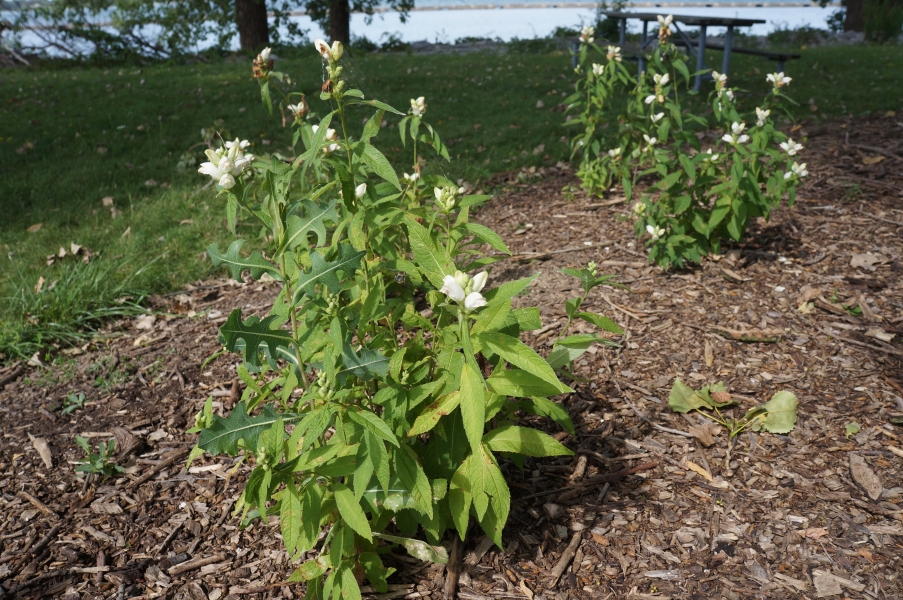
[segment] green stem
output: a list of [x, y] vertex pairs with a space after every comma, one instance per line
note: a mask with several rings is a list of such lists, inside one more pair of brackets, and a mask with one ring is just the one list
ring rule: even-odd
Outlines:
[[286, 301], [289, 305], [289, 312], [292, 331], [293, 345], [298, 366], [298, 370], [301, 376], [305, 390], [309, 387], [309, 383], [304, 368], [301, 358], [300, 349], [297, 344], [297, 340], [299, 335], [296, 312], [292, 302], [293, 296], [291, 285], [287, 270], [285, 253], [283, 253], [279, 264], [280, 270], [283, 280], [286, 297]]
[[[569, 316], [566, 324], [559, 334], [554, 343], [553, 348], [557, 346], [558, 343], [563, 337], [566, 334], [573, 319], [573, 316]], [[585, 291], [579, 302], [576, 307], [573, 314], [576, 314], [580, 307], [586, 299], [589, 293]]]

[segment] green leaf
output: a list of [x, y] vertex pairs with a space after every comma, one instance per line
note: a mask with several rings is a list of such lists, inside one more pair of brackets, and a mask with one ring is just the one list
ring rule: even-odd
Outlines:
[[561, 393], [559, 388], [561, 384], [555, 385], [525, 371], [517, 369], [510, 369], [492, 375], [486, 381], [489, 389], [498, 394], [508, 396], [529, 398], [536, 396], [551, 396]]
[[565, 393], [573, 391], [559, 381], [557, 376], [549, 364], [540, 356], [528, 346], [517, 339], [500, 333], [487, 332], [480, 334], [477, 338], [482, 346], [490, 350], [508, 362], [556, 387], [558, 393]]
[[798, 398], [791, 392], [783, 390], [773, 395], [769, 401], [763, 405], [767, 412], [763, 417], [759, 417], [753, 424], [753, 428], [756, 432], [762, 429], [773, 433], [784, 434], [793, 430], [797, 417]]
[[471, 466], [475, 459], [475, 455], [469, 454], [457, 469], [451, 479], [448, 494], [448, 501], [452, 519], [461, 539], [464, 540], [469, 524], [471, 507], [473, 495], [473, 487], [471, 483], [470, 475], [473, 470]]
[[354, 104], [365, 105], [370, 106], [384, 110], [395, 114], [400, 116], [404, 116], [406, 114], [401, 112], [387, 104], [377, 100], [360, 101], [356, 100], [347, 101], [349, 105]]
[[380, 151], [370, 144], [366, 144], [363, 148], [363, 160], [372, 171], [385, 180], [393, 185], [396, 189], [401, 190], [401, 186], [397, 178], [396, 172], [387, 159]]
[[211, 259], [212, 264], [216, 267], [224, 265], [228, 268], [233, 278], [237, 281], [242, 282], [242, 274], [245, 270], [249, 271], [252, 278], [259, 279], [263, 273], [267, 273], [280, 282], [282, 278], [277, 267], [265, 259], [259, 251], [254, 252], [246, 258], [240, 257], [239, 252], [244, 242], [241, 238], [231, 243], [225, 254], [219, 252], [217, 243], [209, 245], [207, 251]]
[[347, 414], [350, 418], [363, 426], [376, 436], [398, 447], [399, 443], [396, 437], [392, 431], [384, 421], [374, 413], [364, 409], [365, 410], [349, 410]]
[[453, 261], [444, 248], [437, 248], [427, 230], [410, 215], [405, 215], [405, 224], [407, 228], [411, 249], [414, 255], [416, 263], [419, 269], [435, 288], [439, 289], [444, 285], [443, 280], [445, 276], [454, 274], [455, 269]]
[[271, 356], [275, 356], [279, 347], [292, 348], [293, 340], [290, 332], [278, 329], [271, 329], [271, 324], [281, 318], [276, 315], [271, 315], [260, 321], [259, 316], [253, 315], [243, 322], [241, 318], [241, 309], [234, 309], [227, 320], [219, 330], [223, 337], [225, 347], [231, 352], [235, 352], [239, 340], [244, 340], [244, 359], [251, 365], [260, 366], [259, 352], [261, 344], [265, 344]]
[[[380, 593], [386, 593], [388, 589], [386, 578], [388, 574], [386, 569], [379, 556], [376, 552], [361, 552], [358, 556], [358, 561], [363, 568], [368, 580], [375, 590]], [[373, 537], [380, 537], [377, 533]]]
[[454, 392], [443, 396], [433, 403], [425, 408], [422, 413], [418, 416], [409, 432], [407, 433], [407, 437], [417, 436], [432, 430], [438, 423], [441, 418], [448, 415], [457, 408], [460, 402], [460, 392]]
[[339, 293], [340, 285], [337, 275], [340, 272], [353, 273], [359, 266], [361, 258], [367, 253], [363, 251], [355, 251], [350, 244], [342, 243], [339, 247], [339, 257], [334, 261], [327, 263], [317, 249], [310, 253], [311, 266], [310, 270], [301, 273], [298, 278], [297, 286], [294, 292], [293, 304], [298, 305], [305, 294], [313, 295], [315, 285], [319, 284], [324, 285], [333, 293]]
[[[341, 600], [361, 600], [362, 597], [360, 587], [354, 573], [353, 561], [342, 562], [344, 563], [339, 571], [340, 581], [340, 596]], [[339, 595], [334, 593], [333, 598], [339, 600]]]
[[605, 331], [620, 335], [624, 334], [624, 330], [616, 323], [612, 320], [600, 314], [588, 312], [579, 312], [576, 316], [596, 326]]
[[681, 381], [678, 377], [674, 383], [671, 391], [669, 395], [669, 407], [675, 412], [684, 413], [705, 408], [709, 408], [709, 406], [699, 394]]
[[845, 425], [845, 434], [848, 439], [857, 434], [861, 429], [861, 425], [857, 422], [853, 421]]
[[265, 430], [271, 427], [281, 417], [285, 423], [297, 421], [301, 416], [292, 414], [276, 414], [271, 405], [266, 405], [258, 416], [250, 417], [246, 411], [246, 406], [244, 402], [239, 402], [226, 419], [215, 414], [210, 426], [202, 431], [197, 445], [212, 455], [227, 454], [234, 457], [237, 453], [239, 441], [243, 440], [245, 447], [256, 450], [260, 434]]
[[544, 397], [533, 397], [526, 401], [522, 401], [521, 405], [525, 411], [534, 414], [547, 417], [551, 419], [563, 428], [571, 435], [575, 435], [575, 430], [571, 419], [567, 411], [560, 405]]
[[526, 289], [540, 274], [510, 282], [508, 282], [484, 292], [483, 294], [489, 305], [509, 300]]
[[500, 236], [495, 232], [486, 226], [476, 223], [466, 223], [464, 226], [466, 230], [496, 250], [510, 255], [511, 253]]
[[383, 378], [387, 376], [389, 368], [389, 359], [376, 351], [365, 348], [361, 349], [360, 354], [355, 353], [349, 344], [343, 344], [342, 359], [344, 367], [336, 373], [336, 377], [342, 385], [349, 375], [353, 375], [364, 381], [369, 381], [377, 377]]
[[552, 368], [561, 368], [569, 364], [584, 353], [594, 342], [605, 342], [606, 340], [597, 336], [586, 334], [579, 335], [571, 336], [558, 341], [546, 358], [546, 360]]
[[483, 444], [494, 452], [508, 452], [535, 457], [562, 456], [570, 456], [574, 453], [549, 435], [534, 429], [510, 425], [504, 425], [486, 434], [483, 439]]
[[449, 558], [446, 549], [441, 546], [433, 546], [419, 540], [383, 534], [374, 534], [375, 537], [403, 546], [410, 555], [418, 560], [427, 561], [439, 564], [447, 564]]
[[507, 520], [510, 507], [510, 492], [503, 476], [492, 454], [483, 446], [477, 459], [481, 467], [480, 480], [480, 489], [488, 498], [496, 519], [490, 519], [492, 526], [488, 527], [484, 517], [487, 511], [481, 511], [475, 494], [474, 503], [481, 518], [481, 525], [485, 531], [500, 548], [502, 544], [502, 530]]
[[475, 336], [483, 332], [490, 332], [499, 330], [504, 325], [507, 318], [511, 311], [511, 301], [503, 301], [491, 304], [484, 308], [478, 315], [476, 321], [473, 325], [471, 331], [471, 335]]
[[367, 540], [372, 541], [372, 534], [370, 525], [357, 499], [352, 492], [346, 485], [339, 483], [333, 483], [333, 488], [336, 505], [342, 518], [347, 525], [359, 535]]
[[400, 449], [394, 452], [396, 471], [398, 476], [405, 488], [409, 490], [415, 501], [419, 511], [431, 518], [433, 513], [432, 489], [424, 471], [419, 462], [416, 453], [407, 445], [402, 445]]
[[328, 567], [322, 557], [315, 560], [309, 560], [305, 562], [297, 569], [293, 572], [287, 581], [294, 582], [298, 582], [309, 581], [320, 578], [326, 571]]
[[299, 493], [293, 481], [290, 478], [286, 483], [286, 487], [282, 494], [280, 502], [280, 527], [286, 551], [290, 557], [295, 558], [301, 552], [296, 553], [301, 531], [302, 514], [301, 513], [301, 501]]
[[326, 225], [327, 220], [337, 223], [339, 220], [339, 216], [335, 209], [336, 201], [334, 200], [325, 206], [308, 201], [301, 202], [306, 210], [305, 218], [295, 215], [290, 215], [286, 221], [285, 239], [280, 249], [294, 248], [300, 244], [308, 245], [308, 235], [314, 233], [317, 237], [316, 247], [326, 245], [327, 238]]
[[484, 430], [485, 418], [485, 395], [484, 384], [481, 376], [470, 363], [470, 361], [466, 361], [463, 366], [461, 374], [460, 394], [459, 401], [466, 434], [474, 454], [478, 453]]

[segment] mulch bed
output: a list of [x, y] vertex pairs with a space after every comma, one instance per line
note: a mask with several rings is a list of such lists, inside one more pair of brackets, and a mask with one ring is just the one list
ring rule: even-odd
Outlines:
[[[903, 125], [890, 116], [843, 122], [803, 124], [810, 175], [796, 206], [752, 227], [747, 242], [694, 268], [667, 273], [646, 264], [642, 245], [633, 238], [629, 208], [613, 199], [567, 198], [561, 189], [578, 183], [565, 167], [496, 179], [502, 193], [476, 217], [502, 234], [516, 255], [493, 268], [489, 285], [541, 272], [521, 304], [541, 307], [544, 328], [524, 340], [545, 353], [565, 321], [564, 300], [580, 288], [559, 269], [595, 261], [630, 289], [599, 287], [588, 298], [589, 309], [609, 315], [626, 329], [618, 348], [596, 346], [576, 364], [576, 393], [561, 399], [577, 426], [577, 437], [557, 436], [578, 454], [572, 458], [529, 462], [523, 471], [506, 466], [514, 500], [503, 552], [476, 534], [465, 543], [457, 596], [470, 600], [490, 598], [903, 598], [903, 430], [898, 426], [903, 408], [903, 287], [898, 276], [903, 256], [903, 161], [896, 149]], [[203, 457], [186, 472], [183, 460], [195, 440], [184, 433], [209, 394], [218, 410], [229, 410], [239, 396], [232, 355], [200, 365], [217, 350], [216, 329], [233, 306], [264, 314], [276, 291], [273, 286], [213, 281], [160, 300], [156, 317], [111, 325], [111, 338], [42, 368], [12, 366], [0, 371], [4, 402], [0, 406], [0, 583], [13, 598], [156, 598], [299, 597], [303, 589], [285, 583], [293, 569], [274, 526], [258, 522], [242, 531], [230, 511], [249, 467]], [[722, 380], [743, 411], [785, 388], [800, 397], [799, 421], [791, 434], [745, 433], [733, 439], [697, 418], [672, 414], [666, 403], [676, 376], [694, 387]], [[124, 475], [88, 485], [75, 477], [76, 433], [96, 444], [115, 437]], [[440, 598], [445, 580], [445, 568], [398, 556], [390, 598]], [[59, 407], [70, 392], [85, 392], [86, 407], [63, 416]]]

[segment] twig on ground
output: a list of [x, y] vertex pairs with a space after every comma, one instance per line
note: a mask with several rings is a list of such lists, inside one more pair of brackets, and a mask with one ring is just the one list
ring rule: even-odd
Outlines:
[[156, 465], [138, 479], [127, 486], [130, 488], [134, 488], [139, 486], [151, 479], [161, 471], [167, 468], [173, 464], [183, 456], [189, 452], [190, 448], [183, 448], [174, 451], [164, 458], [160, 464]]
[[222, 552], [206, 557], [200, 557], [190, 560], [184, 562], [167, 569], [168, 574], [172, 575], [176, 575], [203, 567], [204, 566], [220, 562], [225, 560], [229, 557], [227, 553]]
[[0, 388], [11, 382], [15, 381], [25, 370], [24, 366], [18, 365], [9, 373], [1, 377], [0, 378]]
[[456, 596], [456, 590], [462, 566], [461, 554], [463, 547], [463, 543], [458, 535], [453, 535], [453, 540], [452, 551], [446, 568], [446, 572], [443, 592], [445, 600], [453, 600]]
[[554, 588], [563, 574], [566, 570], [575, 556], [578, 548], [582, 539], [582, 532], [575, 532], [572, 537], [567, 547], [558, 562], [553, 569], [551, 573], [552, 577], [551, 587]]
[[55, 519], [59, 519], [59, 515], [48, 506], [33, 496], [23, 491], [18, 491], [15, 496], [27, 501], [37, 508], [46, 515]]

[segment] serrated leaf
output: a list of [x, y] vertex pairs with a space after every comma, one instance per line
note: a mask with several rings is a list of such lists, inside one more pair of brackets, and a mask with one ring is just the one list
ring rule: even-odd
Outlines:
[[498, 394], [508, 396], [528, 398], [536, 396], [551, 396], [561, 393], [558, 386], [550, 383], [525, 371], [518, 369], [510, 369], [492, 375], [486, 381], [489, 389]]
[[443, 285], [443, 280], [446, 275], [452, 275], [455, 270], [454, 263], [444, 248], [438, 248], [435, 244], [428, 231], [413, 218], [409, 215], [405, 215], [405, 224], [407, 228], [411, 249], [414, 255], [417, 267], [436, 289], [440, 289]]
[[305, 208], [305, 216], [291, 215], [286, 221], [285, 237], [281, 249], [288, 248], [292, 249], [301, 244], [308, 245], [308, 237], [312, 232], [317, 238], [316, 246], [324, 246], [327, 240], [326, 221], [339, 222], [339, 215], [335, 209], [336, 201], [334, 200], [327, 205], [319, 205], [309, 201], [304, 201], [300, 204]]
[[786, 390], [782, 390], [773, 395], [771, 399], [762, 406], [767, 412], [764, 416], [764, 420], [761, 416], [753, 423], [753, 429], [757, 431], [761, 429], [774, 433], [783, 434], [793, 430], [797, 417], [798, 400], [795, 394]]
[[280, 528], [287, 554], [291, 557], [295, 557], [301, 530], [301, 501], [299, 493], [293, 481], [290, 478], [286, 483], [286, 487], [282, 494], [280, 501]]
[[559, 381], [557, 376], [549, 364], [533, 350], [518, 339], [499, 333], [488, 332], [480, 334], [477, 338], [482, 346], [490, 350], [508, 362], [533, 375], [543, 380], [550, 385], [557, 388], [557, 393], [567, 393], [573, 391]]
[[443, 396], [433, 403], [425, 408], [422, 413], [418, 416], [413, 425], [407, 434], [407, 438], [423, 434], [433, 429], [438, 423], [441, 418], [448, 415], [457, 408], [460, 402], [460, 392], [454, 392]]
[[475, 459], [473, 454], [467, 456], [454, 473], [450, 482], [448, 496], [448, 501], [452, 519], [461, 539], [464, 540], [469, 524], [473, 493], [473, 488], [470, 478], [472, 470], [471, 465]]
[[624, 334], [624, 330], [616, 323], [612, 320], [600, 314], [588, 312], [579, 312], [576, 316], [596, 326], [605, 331], [612, 333], [621, 335]]
[[535, 457], [562, 456], [570, 456], [574, 453], [552, 437], [538, 430], [512, 425], [504, 425], [486, 434], [483, 439], [483, 444], [494, 452], [508, 452]]
[[355, 533], [368, 540], [372, 541], [372, 532], [368, 521], [357, 499], [352, 492], [346, 485], [338, 483], [333, 483], [333, 489], [336, 505], [343, 520]]
[[429, 517], [433, 518], [433, 506], [432, 491], [429, 481], [418, 460], [416, 453], [408, 445], [403, 445], [394, 452], [396, 471], [403, 486], [409, 491], [417, 505], [418, 510]]
[[468, 361], [463, 364], [461, 375], [460, 392], [459, 401], [466, 435], [470, 443], [473, 453], [477, 454], [484, 431], [485, 417], [485, 392], [482, 377]]
[[202, 431], [197, 445], [212, 455], [225, 454], [232, 456], [237, 454], [239, 441], [243, 440], [246, 447], [256, 449], [260, 434], [265, 430], [271, 427], [281, 417], [286, 424], [300, 419], [300, 415], [288, 414], [277, 414], [270, 405], [265, 405], [260, 414], [252, 417], [247, 414], [245, 402], [239, 402], [226, 419], [215, 414], [210, 426]]
[[395, 536], [384, 534], [374, 534], [375, 537], [403, 546], [410, 555], [418, 560], [427, 561], [439, 564], [447, 564], [448, 560], [447, 550], [441, 546], [433, 546], [422, 541], [414, 539]]
[[347, 414], [350, 418], [363, 426], [376, 436], [398, 447], [399, 443], [396, 437], [392, 431], [384, 421], [374, 413], [367, 410], [349, 410]]
[[710, 407], [703, 398], [695, 391], [677, 378], [674, 383], [671, 391], [669, 395], [669, 407], [675, 412], [686, 413], [691, 411]]
[[557, 342], [545, 359], [551, 367], [556, 368], [564, 367], [583, 354], [594, 343], [598, 341], [607, 341], [594, 335], [580, 334], [581, 335], [570, 336]]
[[220, 253], [217, 243], [212, 244], [208, 247], [207, 251], [213, 265], [217, 267], [224, 265], [229, 269], [233, 279], [242, 283], [242, 274], [246, 269], [254, 280], [259, 279], [265, 272], [278, 281], [283, 280], [277, 267], [265, 259], [259, 251], [252, 252], [247, 258], [240, 257], [239, 252], [245, 241], [240, 239], [232, 242], [225, 253]]
[[302, 272], [299, 276], [293, 299], [293, 304], [298, 305], [305, 294], [312, 295], [316, 284], [324, 285], [333, 293], [338, 293], [340, 289], [340, 283], [338, 277], [338, 272], [352, 273], [359, 267], [361, 258], [367, 253], [363, 251], [355, 251], [350, 244], [343, 243], [339, 245], [339, 257], [334, 261], [328, 263], [316, 249], [310, 253], [311, 267], [308, 271]]
[[394, 169], [386, 158], [380, 151], [370, 144], [365, 144], [363, 150], [363, 160], [372, 171], [385, 180], [393, 185], [396, 189], [401, 190], [401, 186], [398, 180]]
[[337, 371], [336, 377], [342, 385], [348, 376], [353, 375], [364, 381], [369, 381], [377, 377], [383, 378], [387, 376], [389, 368], [389, 359], [378, 352], [363, 347], [358, 355], [349, 345], [344, 344], [342, 355], [343, 368]]
[[260, 359], [259, 355], [261, 344], [265, 344], [271, 356], [276, 356], [279, 347], [291, 348], [293, 343], [292, 335], [287, 331], [278, 329], [271, 329], [270, 325], [280, 317], [274, 315], [269, 316], [262, 320], [254, 314], [243, 322], [241, 318], [241, 309], [234, 309], [227, 320], [219, 330], [223, 337], [225, 347], [231, 352], [235, 352], [238, 341], [243, 339], [244, 345], [244, 359], [251, 365], [260, 366]]
[[[563, 428], [571, 435], [575, 435], [575, 430], [571, 419], [567, 411], [560, 405], [553, 402], [547, 398], [541, 397], [533, 397], [521, 404], [525, 411], [541, 416], [547, 417], [551, 419]], [[528, 401], [530, 405], [525, 405]]]
[[471, 222], [464, 225], [466, 230], [496, 250], [510, 255], [511, 253], [500, 236], [490, 228], [480, 224]]

